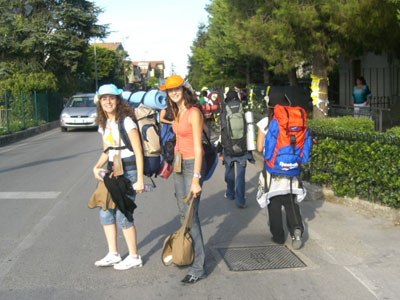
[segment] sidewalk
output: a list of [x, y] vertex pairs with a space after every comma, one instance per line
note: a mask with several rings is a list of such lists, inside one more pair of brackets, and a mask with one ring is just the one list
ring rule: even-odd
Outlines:
[[[302, 287], [296, 279], [299, 269], [285, 270], [293, 274], [292, 284], [299, 285], [297, 289], [311, 292], [310, 298], [316, 299], [315, 294], [311, 296], [313, 276], [320, 272], [322, 282], [326, 281], [327, 286], [331, 286], [333, 294], [321, 295], [320, 299], [367, 299], [371, 298], [382, 299], [397, 299], [400, 291], [398, 275], [400, 270], [400, 241], [399, 237], [400, 228], [395, 226], [394, 221], [399, 219], [397, 210], [389, 209], [360, 200], [345, 199], [334, 197], [330, 191], [313, 185], [307, 185], [309, 193], [305, 201], [300, 205], [305, 227], [304, 241], [306, 245], [299, 251], [294, 251], [296, 255], [306, 263], [307, 267], [301, 271], [309, 274], [310, 282]], [[269, 244], [270, 234], [267, 225], [267, 213], [265, 209], [260, 209], [255, 199], [255, 191], [257, 186], [258, 174], [262, 162], [258, 157], [256, 166], [248, 165], [246, 177], [249, 209], [241, 214], [252, 220], [230, 241], [231, 245], [235, 244], [241, 246]], [[334, 288], [341, 280], [334, 279], [337, 275], [342, 273], [344, 278], [349, 277], [348, 283], [360, 284], [366, 292], [365, 298], [360, 293], [350, 296], [358, 289], [350, 284], [347, 290], [340, 286], [341, 292]], [[332, 266], [338, 267], [338, 274], [327, 270]], [[291, 250], [291, 241], [289, 236], [286, 243], [287, 247]], [[214, 234], [214, 236], [223, 236], [224, 229]], [[235, 217], [232, 221], [233, 226], [239, 222]], [[309, 299], [305, 294], [304, 297], [293, 297], [299, 299]], [[215, 244], [220, 245], [223, 241], [219, 241]]]
[[[268, 218], [266, 209], [260, 209], [255, 199], [259, 171], [261, 164], [258, 159], [256, 165], [248, 164], [246, 176], [247, 209], [237, 209], [233, 202], [224, 198], [224, 168], [220, 163], [211, 180], [205, 183], [199, 210], [207, 256], [206, 265], [208, 277], [191, 287], [179, 287], [179, 281], [184, 275], [186, 270], [172, 266], [168, 267], [161, 266], [159, 260], [165, 232], [176, 230], [178, 223], [176, 218], [167, 222], [166, 211], [156, 213], [152, 216], [164, 225], [157, 227], [149, 227], [150, 232], [139, 243], [139, 248], [144, 257], [146, 277], [150, 281], [158, 281], [158, 289], [149, 293], [147, 299], [325, 299], [398, 299], [400, 288], [398, 276], [400, 269], [400, 238], [400, 228], [395, 226], [392, 221], [382, 217], [359, 212], [360, 208], [348, 207], [341, 204], [323, 201], [323, 192], [309, 185], [311, 191], [305, 200], [300, 205], [305, 226], [304, 247], [297, 251], [292, 250], [290, 236], [284, 245], [307, 266], [298, 268], [274, 269], [247, 271], [231, 271], [222, 254], [221, 249], [237, 249], [274, 246], [267, 223]], [[152, 195], [145, 195], [139, 203], [144, 211], [156, 212], [154, 199], [160, 199], [173, 210], [173, 200], [164, 200], [165, 194], [172, 181], [157, 181], [158, 186]], [[138, 225], [145, 221], [138, 217]], [[259, 261], [269, 258], [255, 257]], [[170, 289], [175, 286], [174, 292]]]

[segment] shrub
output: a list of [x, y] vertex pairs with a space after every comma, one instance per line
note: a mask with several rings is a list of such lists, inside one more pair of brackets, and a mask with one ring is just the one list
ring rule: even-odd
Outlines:
[[398, 127], [393, 127], [387, 130], [386, 133], [389, 135], [393, 135], [397, 137], [400, 137], [400, 126], [396, 126]]
[[[371, 131], [370, 120], [365, 118], [344, 117], [312, 120], [309, 124], [313, 137], [317, 141], [313, 146], [310, 163], [304, 166], [308, 179], [314, 183], [330, 185], [337, 196], [359, 197], [380, 202], [392, 207], [400, 208], [400, 139], [396, 140], [390, 137], [389, 133], [376, 134]], [[324, 136], [324, 131], [330, 133]], [[349, 134], [343, 134], [344, 130]]]
[[374, 133], [374, 125], [373, 121], [367, 118], [355, 118], [351, 116], [345, 116], [343, 117], [330, 118], [308, 119], [308, 126], [311, 128], [327, 129], [336, 130], [346, 130], [344, 131], [355, 130], [365, 132]]

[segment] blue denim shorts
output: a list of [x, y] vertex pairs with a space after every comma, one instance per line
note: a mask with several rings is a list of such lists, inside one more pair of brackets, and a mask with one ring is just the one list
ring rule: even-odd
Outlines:
[[[99, 214], [100, 222], [102, 225], [106, 225], [117, 224], [119, 228], [123, 228], [125, 229], [129, 228], [133, 226], [133, 222], [130, 222], [120, 210], [116, 208], [114, 209], [108, 209], [104, 211], [101, 207], [99, 210]], [[129, 179], [132, 184], [136, 182], [137, 178], [137, 173], [136, 169], [132, 170], [125, 170], [124, 173], [124, 177], [128, 179]], [[129, 196], [129, 198], [133, 201], [131, 202], [135, 202], [136, 193], [135, 190], [133, 196]]]

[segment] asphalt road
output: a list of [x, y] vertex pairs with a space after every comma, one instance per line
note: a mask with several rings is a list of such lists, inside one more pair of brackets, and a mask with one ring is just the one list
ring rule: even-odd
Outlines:
[[[303, 268], [238, 272], [230, 271], [217, 249], [225, 247], [239, 247], [271, 245], [266, 212], [258, 207], [255, 197], [259, 165], [248, 165], [246, 176], [248, 209], [238, 210], [231, 201], [224, 199], [223, 167], [219, 165], [212, 179], [205, 183], [200, 209], [200, 214], [207, 253], [207, 278], [192, 286], [181, 286], [180, 281], [186, 273], [185, 269], [161, 264], [161, 249], [164, 237], [179, 227], [172, 180], [156, 179], [157, 187], [154, 191], [138, 195], [135, 221], [138, 233], [138, 247], [144, 261], [143, 268], [117, 272], [111, 268], [96, 268], [93, 263], [105, 255], [107, 248], [96, 210], [87, 209], [87, 202], [96, 185], [91, 170], [101, 151], [101, 137], [94, 131], [74, 131], [62, 134], [58, 128], [0, 149], [0, 299], [221, 299], [399, 299], [400, 289], [400, 239], [400, 229], [387, 220], [360, 213], [350, 208], [323, 201], [315, 194], [300, 205], [305, 225], [305, 247], [294, 252], [307, 266]], [[128, 253], [120, 231], [118, 235], [119, 250], [124, 256]], [[291, 249], [289, 238], [286, 246]]]

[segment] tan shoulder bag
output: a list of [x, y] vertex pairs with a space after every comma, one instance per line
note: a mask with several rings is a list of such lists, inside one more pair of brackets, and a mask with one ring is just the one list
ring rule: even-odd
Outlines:
[[162, 261], [165, 266], [167, 266], [173, 263], [179, 266], [189, 265], [193, 262], [194, 258], [194, 250], [192, 240], [190, 233], [192, 225], [193, 213], [193, 204], [194, 200], [191, 192], [190, 194], [183, 199], [185, 203], [191, 201], [186, 213], [185, 219], [183, 224], [179, 230], [167, 236], [164, 242], [162, 254]]

